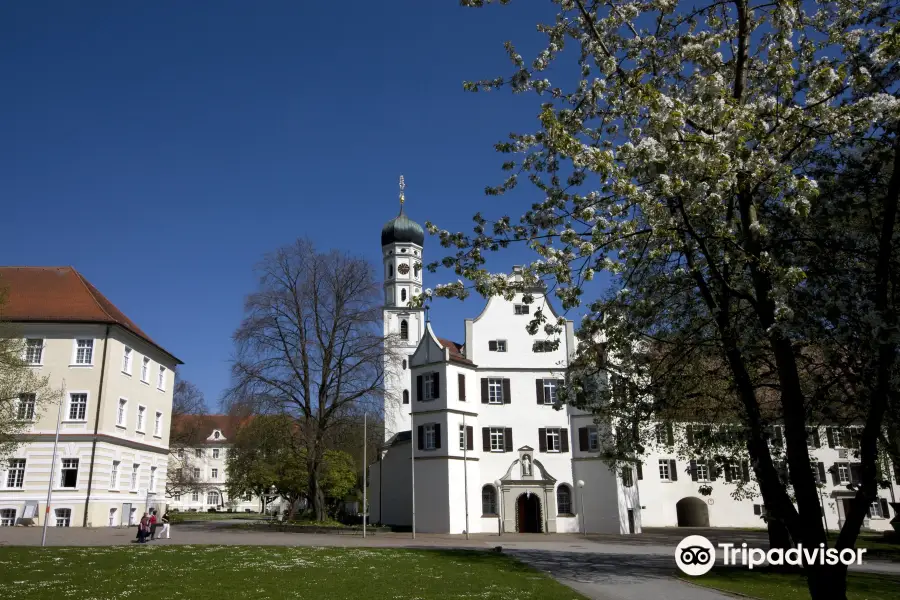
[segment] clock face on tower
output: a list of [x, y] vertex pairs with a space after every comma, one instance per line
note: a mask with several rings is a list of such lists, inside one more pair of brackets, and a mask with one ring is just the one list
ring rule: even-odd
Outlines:
[[406, 264], [402, 264], [398, 266], [398, 271], [399, 273], [404, 275], [408, 274], [408, 273], [410, 269], [408, 265]]

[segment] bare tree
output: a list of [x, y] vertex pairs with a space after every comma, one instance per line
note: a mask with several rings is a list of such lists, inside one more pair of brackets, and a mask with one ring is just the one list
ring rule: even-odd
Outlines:
[[367, 405], [374, 409], [382, 396], [385, 373], [385, 353], [392, 353], [392, 340], [381, 333], [381, 296], [370, 264], [362, 259], [338, 252], [318, 253], [309, 240], [299, 240], [268, 255], [257, 268], [260, 277], [258, 290], [246, 298], [245, 318], [235, 334], [236, 354], [232, 368], [234, 383], [230, 396], [232, 402], [246, 402], [249, 397], [256, 403], [255, 413], [287, 415], [294, 419], [306, 448], [306, 466], [308, 473], [308, 497], [317, 520], [323, 520], [326, 513], [325, 496], [322, 486], [323, 459], [332, 433], [357, 418], [360, 406]]
[[176, 380], [173, 392], [173, 401], [169, 447], [170, 451], [167, 471], [166, 488], [166, 497], [199, 490], [203, 487], [199, 477], [195, 476], [195, 448], [201, 443], [208, 431], [206, 415], [208, 411], [203, 393], [196, 385], [182, 378], [176, 372]]

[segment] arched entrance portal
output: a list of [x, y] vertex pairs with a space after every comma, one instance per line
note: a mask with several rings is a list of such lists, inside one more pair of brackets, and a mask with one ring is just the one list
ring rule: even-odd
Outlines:
[[685, 497], [676, 503], [677, 523], [679, 527], [709, 527], [709, 514], [707, 504], [700, 499], [693, 497]]
[[517, 531], [521, 533], [542, 533], [541, 504], [538, 496], [533, 493], [523, 493], [518, 497], [516, 506], [517, 518]]

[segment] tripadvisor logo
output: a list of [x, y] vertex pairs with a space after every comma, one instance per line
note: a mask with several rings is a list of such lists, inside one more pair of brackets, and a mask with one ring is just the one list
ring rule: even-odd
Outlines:
[[705, 574], [711, 570], [715, 562], [715, 549], [712, 543], [705, 536], [692, 535], [684, 538], [676, 547], [675, 556], [676, 564], [682, 572], [690, 576], [699, 576]]
[[[723, 566], [745, 566], [749, 569], [766, 564], [776, 566], [788, 565], [801, 566], [805, 564], [833, 565], [861, 565], [863, 555], [867, 549], [843, 549], [827, 548], [822, 544], [811, 549], [799, 545], [794, 548], [784, 549], [778, 548], [767, 550], [759, 548], [749, 548], [747, 544], [719, 543], [718, 547], [723, 553]], [[688, 576], [700, 576], [710, 571], [715, 563], [716, 549], [705, 536], [693, 535], [685, 538], [676, 547], [675, 558], [678, 568]]]

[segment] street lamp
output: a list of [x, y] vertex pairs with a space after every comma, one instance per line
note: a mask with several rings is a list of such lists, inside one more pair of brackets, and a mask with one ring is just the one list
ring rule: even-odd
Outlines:
[[502, 536], [502, 513], [503, 503], [501, 481], [498, 479], [493, 482], [497, 488], [498, 492], [498, 497], [499, 501], [498, 506], [498, 536]]
[[585, 483], [583, 480], [578, 480], [577, 483], [580, 493], [580, 501], [581, 523], [582, 535], [586, 534], [584, 518], [585, 507], [583, 497], [583, 490]]

